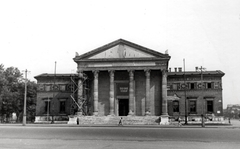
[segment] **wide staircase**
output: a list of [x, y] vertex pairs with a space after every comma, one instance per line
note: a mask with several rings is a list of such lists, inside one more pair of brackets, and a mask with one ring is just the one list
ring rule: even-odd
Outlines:
[[116, 125], [118, 124], [121, 118], [122, 118], [122, 121], [123, 125], [158, 125], [159, 123], [159, 117], [157, 116], [77, 116], [79, 117], [75, 116], [73, 117], [69, 117], [69, 121], [68, 124], [77, 124], [78, 121], [79, 125]]

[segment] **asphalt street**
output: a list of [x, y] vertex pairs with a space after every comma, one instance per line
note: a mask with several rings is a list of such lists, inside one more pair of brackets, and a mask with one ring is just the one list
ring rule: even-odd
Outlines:
[[[197, 126], [191, 127], [156, 127], [147, 127], [141, 126], [137, 127], [131, 126], [115, 127], [109, 126], [85, 127], [77, 126], [49, 125], [29, 125], [25, 126], [17, 125], [0, 125], [0, 149], [11, 148], [38, 148], [36, 149], [55, 148], [61, 149], [70, 148], [84, 148], [82, 149], [91, 148], [130, 148], [176, 148], [193, 149], [215, 148], [219, 149], [226, 148], [230, 149], [233, 148], [239, 148], [240, 144], [240, 127], [237, 127], [238, 125], [224, 127], [220, 126], [202, 128]], [[235, 121], [231, 122], [235, 124]]]

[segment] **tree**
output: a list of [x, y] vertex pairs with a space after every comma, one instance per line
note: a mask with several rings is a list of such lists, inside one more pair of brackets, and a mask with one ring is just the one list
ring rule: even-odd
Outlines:
[[[1, 116], [5, 118], [6, 118], [7, 122], [11, 115], [12, 113], [16, 113], [18, 122], [22, 121], [23, 110], [24, 102], [25, 82], [25, 81], [22, 74], [19, 70], [18, 68], [12, 67], [6, 68], [5, 70], [3, 65], [0, 65], [0, 108]], [[27, 80], [27, 120], [31, 120], [33, 119], [35, 115], [36, 95], [37, 86], [35, 82], [30, 82], [32, 81]]]

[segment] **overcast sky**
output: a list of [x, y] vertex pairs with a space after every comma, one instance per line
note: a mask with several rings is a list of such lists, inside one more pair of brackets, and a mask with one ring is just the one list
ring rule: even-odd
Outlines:
[[223, 83], [223, 103], [225, 109], [227, 104], [240, 104], [239, 100], [240, 94], [240, 6], [240, 0], [234, 0], [144, 0], [99, 0], [75, 1], [47, 0], [35, 1], [31, 0], [27, 1], [24, 0], [18, 1], [7, 0], [9, 1], [0, 1], [0, 61], [6, 68], [11, 66], [18, 67], [21, 71], [27, 69], [31, 72], [27, 75], [31, 80], [35, 80], [33, 77], [42, 73], [54, 73], [55, 60], [57, 63], [57, 73], [72, 73], [76, 72], [77, 66], [73, 59], [75, 56], [75, 52], [82, 54], [106, 44], [121, 38], [154, 50], [164, 53], [167, 49], [171, 58], [169, 63], [169, 67], [183, 67], [183, 60], [185, 57], [186, 65], [186, 70], [194, 70], [196, 66], [202, 66], [210, 70], [220, 70], [224, 72]]

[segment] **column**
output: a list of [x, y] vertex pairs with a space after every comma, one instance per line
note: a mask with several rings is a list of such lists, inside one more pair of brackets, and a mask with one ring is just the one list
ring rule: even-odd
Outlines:
[[145, 70], [146, 80], [146, 91], [145, 106], [145, 115], [151, 115], [150, 108], [150, 70]]
[[97, 116], [98, 114], [98, 77], [99, 71], [95, 70], [94, 72], [93, 70], [94, 76], [94, 104], [93, 102], [94, 108], [93, 115]]
[[110, 86], [109, 97], [110, 109], [110, 113], [109, 111], [110, 114], [108, 115], [114, 115], [114, 72], [112, 69], [110, 72], [109, 70], [110, 80]]
[[162, 71], [162, 115], [168, 115], [167, 108], [167, 73], [165, 69], [163, 70]]
[[160, 125], [168, 125], [169, 123], [168, 116], [169, 118], [167, 110], [167, 72], [164, 68], [164, 70], [162, 70], [162, 112]]
[[83, 77], [83, 72], [82, 71], [78, 71], [78, 78], [79, 76], [78, 83], [78, 89], [77, 102], [79, 106], [78, 105], [77, 115], [80, 115], [78, 116], [82, 115], [83, 109], [82, 110], [83, 98], [83, 79], [82, 81]]
[[134, 72], [135, 71], [131, 70], [129, 72], [129, 111], [128, 115], [134, 115], [134, 88], [133, 84], [134, 78]]

